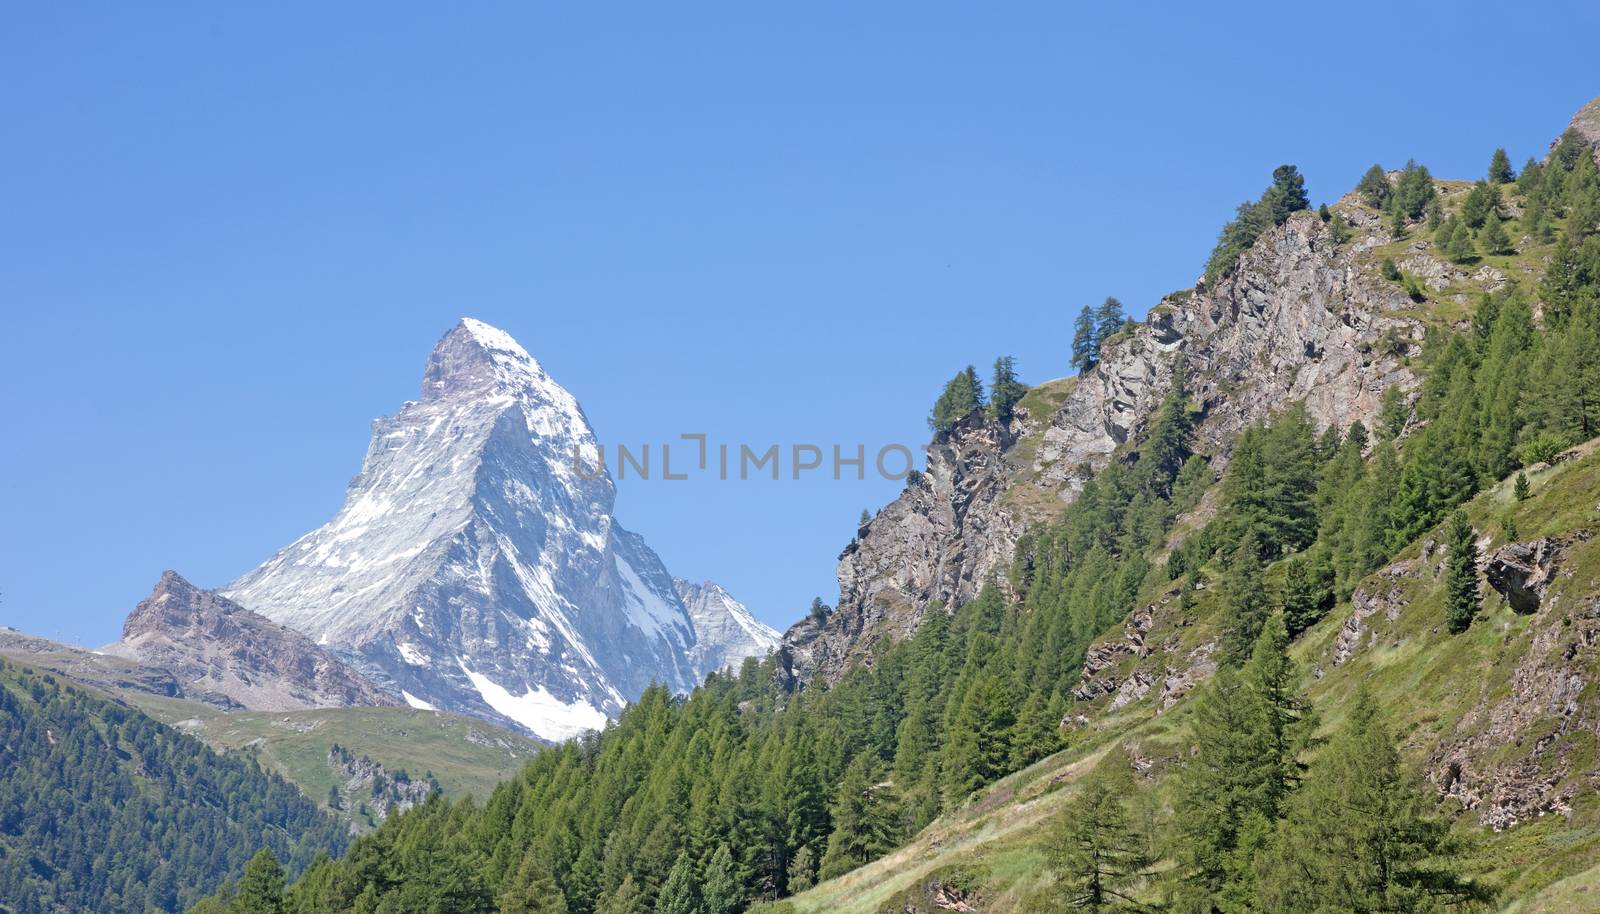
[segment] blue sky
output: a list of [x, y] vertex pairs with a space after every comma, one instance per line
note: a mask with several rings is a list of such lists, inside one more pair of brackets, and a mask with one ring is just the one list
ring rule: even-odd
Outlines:
[[[8, 4], [0, 19], [0, 301], [7, 342], [0, 384], [0, 622], [47, 635], [102, 644], [167, 566], [209, 587], [225, 583], [333, 514], [366, 446], [370, 420], [416, 395], [427, 351], [464, 314], [510, 330], [583, 404], [603, 440], [644, 443], [699, 430], [725, 441], [924, 442], [926, 409], [949, 374], [1008, 352], [1030, 382], [1064, 375], [1074, 311], [1113, 293], [1141, 314], [1164, 293], [1192, 284], [1221, 222], [1284, 161], [1300, 165], [1315, 201], [1339, 196], [1375, 160], [1394, 167], [1414, 156], [1445, 177], [1478, 177], [1498, 144], [1520, 161], [1541, 151], [1579, 105], [1600, 91], [1593, 64], [1596, 4], [1147, 6], [904, 4], [504, 5], [444, 16], [435, 5], [290, 5]], [[814, 593], [834, 599], [833, 565], [861, 510], [893, 498], [893, 482], [623, 482], [616, 510], [682, 577], [716, 578], [779, 628], [798, 617]]]

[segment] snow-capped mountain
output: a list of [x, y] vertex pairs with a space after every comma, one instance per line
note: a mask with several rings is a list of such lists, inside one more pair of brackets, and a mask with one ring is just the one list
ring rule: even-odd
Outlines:
[[702, 678], [708, 673], [737, 667], [746, 657], [762, 657], [774, 650], [781, 641], [781, 634], [754, 617], [745, 606], [716, 583], [709, 581], [697, 584], [681, 579], [674, 579], [676, 592], [689, 614], [697, 636], [689, 656], [698, 676]]
[[[578, 403], [508, 333], [467, 318], [445, 335], [428, 359], [420, 400], [405, 403], [396, 416], [376, 420], [365, 461], [337, 516], [222, 590], [224, 596], [327, 645], [414, 706], [452, 710], [516, 724], [554, 741], [601, 726], [654, 681], [684, 692], [699, 681], [696, 627], [660, 560], [640, 537], [621, 528], [612, 515], [615, 487], [601, 463], [595, 436]], [[741, 648], [723, 649], [712, 634], [699, 653], [735, 655]]]

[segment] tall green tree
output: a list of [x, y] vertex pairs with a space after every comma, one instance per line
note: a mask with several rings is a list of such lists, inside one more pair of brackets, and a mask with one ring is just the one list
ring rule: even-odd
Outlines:
[[1095, 324], [1095, 337], [1097, 346], [1120, 331], [1123, 327], [1127, 320], [1121, 303], [1116, 297], [1108, 296], [1096, 309], [1094, 314]]
[[693, 865], [686, 854], [681, 854], [668, 875], [655, 906], [655, 914], [706, 914]]
[[1273, 172], [1272, 183], [1262, 198], [1262, 203], [1274, 224], [1282, 226], [1293, 212], [1309, 209], [1309, 200], [1305, 192], [1304, 179], [1295, 166], [1286, 164], [1277, 167]]
[[957, 374], [948, 382], [934, 406], [928, 421], [931, 429], [938, 434], [948, 433], [956, 423], [984, 406], [984, 391], [973, 366], [969, 365]]
[[821, 861], [819, 878], [829, 879], [849, 871], [873, 859], [896, 844], [899, 839], [899, 809], [892, 785], [884, 780], [882, 766], [872, 753], [860, 753], [851, 763], [840, 782], [832, 810], [834, 828]]
[[1363, 175], [1355, 189], [1365, 204], [1376, 209], [1385, 209], [1393, 189], [1385, 170], [1378, 164], [1373, 164]]
[[1474, 539], [1475, 533], [1465, 513], [1458, 509], [1451, 514], [1446, 531], [1448, 550], [1446, 592], [1446, 620], [1450, 631], [1457, 633], [1466, 631], [1479, 610], [1480, 598], [1477, 564], [1477, 548]]
[[270, 849], [263, 848], [251, 858], [239, 883], [236, 894], [230, 906], [230, 914], [284, 914], [284, 896], [286, 876], [276, 857]]
[[1509, 157], [1504, 148], [1497, 148], [1492, 155], [1488, 170], [1487, 179], [1494, 184], [1508, 184], [1515, 180], [1516, 176], [1513, 170]]
[[1015, 359], [1011, 356], [1001, 356], [995, 360], [990, 388], [990, 396], [989, 409], [991, 417], [1003, 424], [1009, 423], [1013, 415], [1015, 405], [1027, 391], [1027, 386], [1018, 379], [1015, 368]]
[[1459, 850], [1446, 825], [1431, 813], [1425, 796], [1402, 776], [1393, 740], [1369, 692], [1359, 692], [1343, 725], [1313, 764], [1268, 849], [1258, 855], [1255, 906], [1261, 914], [1302, 914], [1327, 911], [1381, 914], [1453, 910], [1488, 900], [1490, 893], [1463, 876]]
[[1074, 325], [1071, 361], [1072, 367], [1081, 373], [1093, 367], [1098, 360], [1098, 340], [1094, 315], [1089, 306], [1085, 305], [1080, 311]]
[[1153, 862], [1148, 855], [1145, 838], [1131, 825], [1123, 783], [1114, 783], [1107, 775], [1092, 775], [1080, 794], [1064, 807], [1053, 830], [1049, 851], [1050, 864], [1056, 875], [1055, 897], [1062, 909], [1098, 913], [1145, 910], [1134, 895], [1138, 884], [1148, 876]]

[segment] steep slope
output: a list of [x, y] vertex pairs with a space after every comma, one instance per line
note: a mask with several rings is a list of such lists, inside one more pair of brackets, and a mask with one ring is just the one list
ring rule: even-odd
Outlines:
[[199, 589], [171, 570], [164, 572], [149, 597], [142, 601], [125, 620], [122, 639], [101, 649], [101, 653], [134, 661], [145, 667], [168, 671], [178, 681], [181, 695], [202, 700], [217, 695], [241, 708], [275, 711], [322, 707], [369, 706], [396, 706], [400, 702], [305, 636], [203, 589]]
[[223, 590], [225, 595], [350, 657], [364, 672], [417, 707], [453, 710], [513, 724], [552, 741], [600, 727], [653, 681], [684, 692], [696, 683], [694, 626], [658, 556], [612, 517], [615, 485], [601, 466], [596, 439], [577, 401], [506, 333], [468, 318], [444, 336], [429, 357], [420, 400], [406, 403], [397, 415], [377, 421], [365, 461], [337, 516]]
[[74, 914], [85, 911], [138, 914], [181, 911], [242, 870], [246, 860], [265, 843], [293, 872], [303, 869], [318, 851], [341, 853], [345, 843], [344, 827], [279, 777], [265, 774], [249, 758], [217, 755], [198, 742], [138, 712], [19, 665], [0, 660], [0, 909], [8, 914]]
[[[1595, 713], [1600, 663], [1600, 446], [1597, 440], [1529, 473], [1532, 494], [1519, 502], [1508, 479], [1466, 506], [1483, 544], [1484, 608], [1467, 634], [1452, 635], [1444, 628], [1443, 550], [1429, 537], [1411, 545], [1297, 644], [1294, 652], [1327, 729], [1339, 722], [1355, 689], [1366, 686], [1395, 720], [1407, 765], [1427, 781], [1463, 836], [1478, 843], [1474, 867], [1503, 888], [1496, 910], [1580, 914], [1593, 910], [1591, 888], [1600, 857], [1600, 808], [1591, 786], [1600, 780], [1600, 726]], [[1134, 764], [1141, 789], [1160, 795], [1168, 775], [1181, 761], [1192, 710], [1187, 694], [1215, 670], [1208, 654], [1226, 625], [1213, 594], [1201, 590], [1188, 608], [1180, 607], [1176, 589], [1166, 589], [1097, 645], [1072, 717], [1072, 748], [995, 784], [936, 822], [903, 849], [793, 899], [794, 911], [869, 914], [882, 910], [938, 909], [930, 900], [943, 884], [959, 882], [967, 888], [970, 909], [995, 914], [1028, 910], [1029, 898], [1049, 880], [1047, 869], [1055, 822], [1086, 776], [1102, 763]], [[1505, 542], [1504, 524], [1518, 527], [1519, 542]], [[1517, 592], [1537, 596], [1537, 603], [1512, 602]]]
[[1267, 233], [1213, 289], [1201, 286], [1167, 296], [1143, 322], [1103, 343], [1100, 361], [1056, 396], [1026, 400], [1007, 428], [976, 414], [929, 444], [926, 473], [868, 523], [839, 559], [839, 606], [825, 624], [803, 619], [786, 634], [784, 648], [796, 679], [835, 679], [883, 633], [899, 640], [915, 630], [929, 602], [956, 605], [970, 599], [990, 576], [1002, 576], [1020, 534], [1076, 497], [1085, 480], [1119, 453], [1135, 447], [1182, 363], [1191, 396], [1201, 407], [1196, 446], [1220, 472], [1239, 431], [1292, 403], [1304, 402], [1319, 429], [1375, 420], [1386, 387], [1413, 388], [1417, 379], [1406, 363], [1423, 338], [1425, 322], [1400, 287], [1379, 277], [1373, 251], [1388, 240], [1377, 216], [1350, 197], [1333, 207], [1358, 233], [1352, 242], [1336, 244], [1330, 226], [1308, 211]]
[[747, 608], [716, 583], [708, 581], [697, 584], [681, 579], [674, 579], [675, 590], [689, 614], [697, 638], [688, 658], [700, 680], [710, 673], [735, 668], [747, 657], [764, 657], [775, 649], [781, 639], [780, 634], [754, 617]]

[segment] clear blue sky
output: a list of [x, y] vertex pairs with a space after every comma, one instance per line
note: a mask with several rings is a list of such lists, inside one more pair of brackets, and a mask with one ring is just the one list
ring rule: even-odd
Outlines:
[[[369, 421], [415, 396], [427, 351], [460, 316], [473, 315], [510, 330], [579, 398], [604, 441], [645, 442], [701, 430], [727, 441], [923, 442], [927, 406], [953, 371], [1010, 352], [1029, 382], [1064, 375], [1075, 309], [1114, 293], [1138, 313], [1195, 278], [1220, 223], [1284, 161], [1304, 170], [1314, 201], [1338, 196], [1375, 160], [1394, 167], [1413, 155], [1443, 177], [1478, 177], [1497, 144], [1519, 162], [1542, 149], [1600, 84], [1594, 64], [1600, 5], [1467, 4], [1173, 5], [791, 4], [509, 5], [444, 15], [436, 5], [101, 4], [33, 4], [0, 11], [0, 299], [6, 343], [0, 389], [0, 623], [87, 643], [107, 642], [164, 567], [219, 586], [332, 515], [366, 447]], [[715, 578], [781, 628], [817, 594], [834, 599], [833, 564], [861, 509], [892, 498], [894, 483], [707, 483], [623, 483], [617, 511], [681, 576]]]

